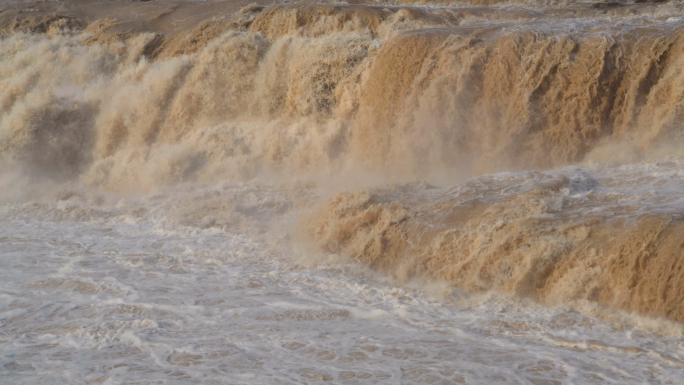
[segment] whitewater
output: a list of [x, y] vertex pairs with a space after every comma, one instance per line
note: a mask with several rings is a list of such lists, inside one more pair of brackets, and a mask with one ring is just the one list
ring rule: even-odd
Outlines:
[[404, 1], [340, 3], [152, 0], [147, 2], [67, 1], [3, 2], [0, 11], [0, 382], [10, 384], [281, 384], [304, 383], [395, 384], [684, 384], [684, 70], [684, 1]]

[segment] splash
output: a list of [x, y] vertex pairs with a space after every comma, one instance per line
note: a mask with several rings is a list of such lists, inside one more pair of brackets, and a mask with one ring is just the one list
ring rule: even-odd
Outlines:
[[[447, 282], [472, 293], [494, 291], [517, 294], [554, 306], [588, 301], [657, 317], [662, 316], [681, 322], [684, 318], [681, 289], [684, 277], [681, 267], [682, 247], [679, 237], [682, 231], [681, 207], [673, 197], [668, 203], [661, 196], [658, 202], [649, 196], [654, 190], [647, 190], [630, 197], [626, 186], [607, 190], [602, 185], [608, 177], [602, 174], [598, 180], [585, 170], [566, 170], [561, 172], [500, 174], [477, 178], [451, 189], [439, 188], [427, 185], [406, 185], [338, 195], [305, 221], [307, 230], [319, 247], [331, 253], [348, 256], [392, 275], [404, 283], [417, 279]], [[623, 179], [627, 175], [610, 177]]]
[[[494, 290], [528, 296], [550, 305], [584, 300], [683, 322], [681, 257], [679, 207], [674, 201], [663, 207], [650, 190], [638, 196], [645, 211], [623, 201], [634, 185], [606, 171], [681, 156], [680, 122], [684, 85], [681, 7], [678, 3], [651, 4], [556, 2], [540, 5], [522, 1], [502, 7], [487, 4], [448, 6], [292, 5], [263, 7], [255, 4], [173, 30], [185, 12], [174, 9], [150, 19], [148, 30], [111, 19], [54, 15], [4, 22], [0, 51], [0, 150], [6, 185], [17, 185], [17, 173], [125, 193], [144, 193], [182, 182], [261, 179], [275, 181], [313, 178], [322, 186], [358, 190], [337, 195], [303, 222], [305, 236], [323, 250], [352, 257], [404, 280], [419, 278], [447, 282], [472, 292]], [[557, 169], [578, 164], [598, 170], [596, 177], [572, 171], [524, 172]], [[417, 181], [456, 188], [430, 187]]]

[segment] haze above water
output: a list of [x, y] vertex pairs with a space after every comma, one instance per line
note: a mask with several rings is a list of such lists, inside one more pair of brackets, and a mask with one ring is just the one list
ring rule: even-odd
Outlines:
[[299, 3], [195, 2], [158, 0], [147, 2], [7, 2], [0, 5], [0, 382], [15, 384], [281, 383], [562, 384], [684, 384], [684, 162], [681, 130], [684, 83], [684, 2], [474, 1], [459, 3]]

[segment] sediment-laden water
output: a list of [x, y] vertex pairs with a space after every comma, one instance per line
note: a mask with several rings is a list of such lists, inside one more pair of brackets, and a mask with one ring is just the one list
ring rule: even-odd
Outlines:
[[677, 1], [630, 2], [516, 1], [397, 3], [284, 3], [157, 1], [143, 2], [15, 2], [0, 4], [0, 324], [1, 379], [9, 383], [492, 383], [649, 383], [678, 384], [684, 377], [684, 136], [684, 3]]

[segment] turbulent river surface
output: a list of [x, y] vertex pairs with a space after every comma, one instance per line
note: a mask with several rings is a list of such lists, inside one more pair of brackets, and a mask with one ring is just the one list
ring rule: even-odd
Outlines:
[[616, 1], [612, 2], [499, 0], [346, 3], [152, 0], [145, 2], [71, 0], [42, 2], [0, 2], [0, 382], [4, 384], [308, 384], [684, 384], [684, 1]]

